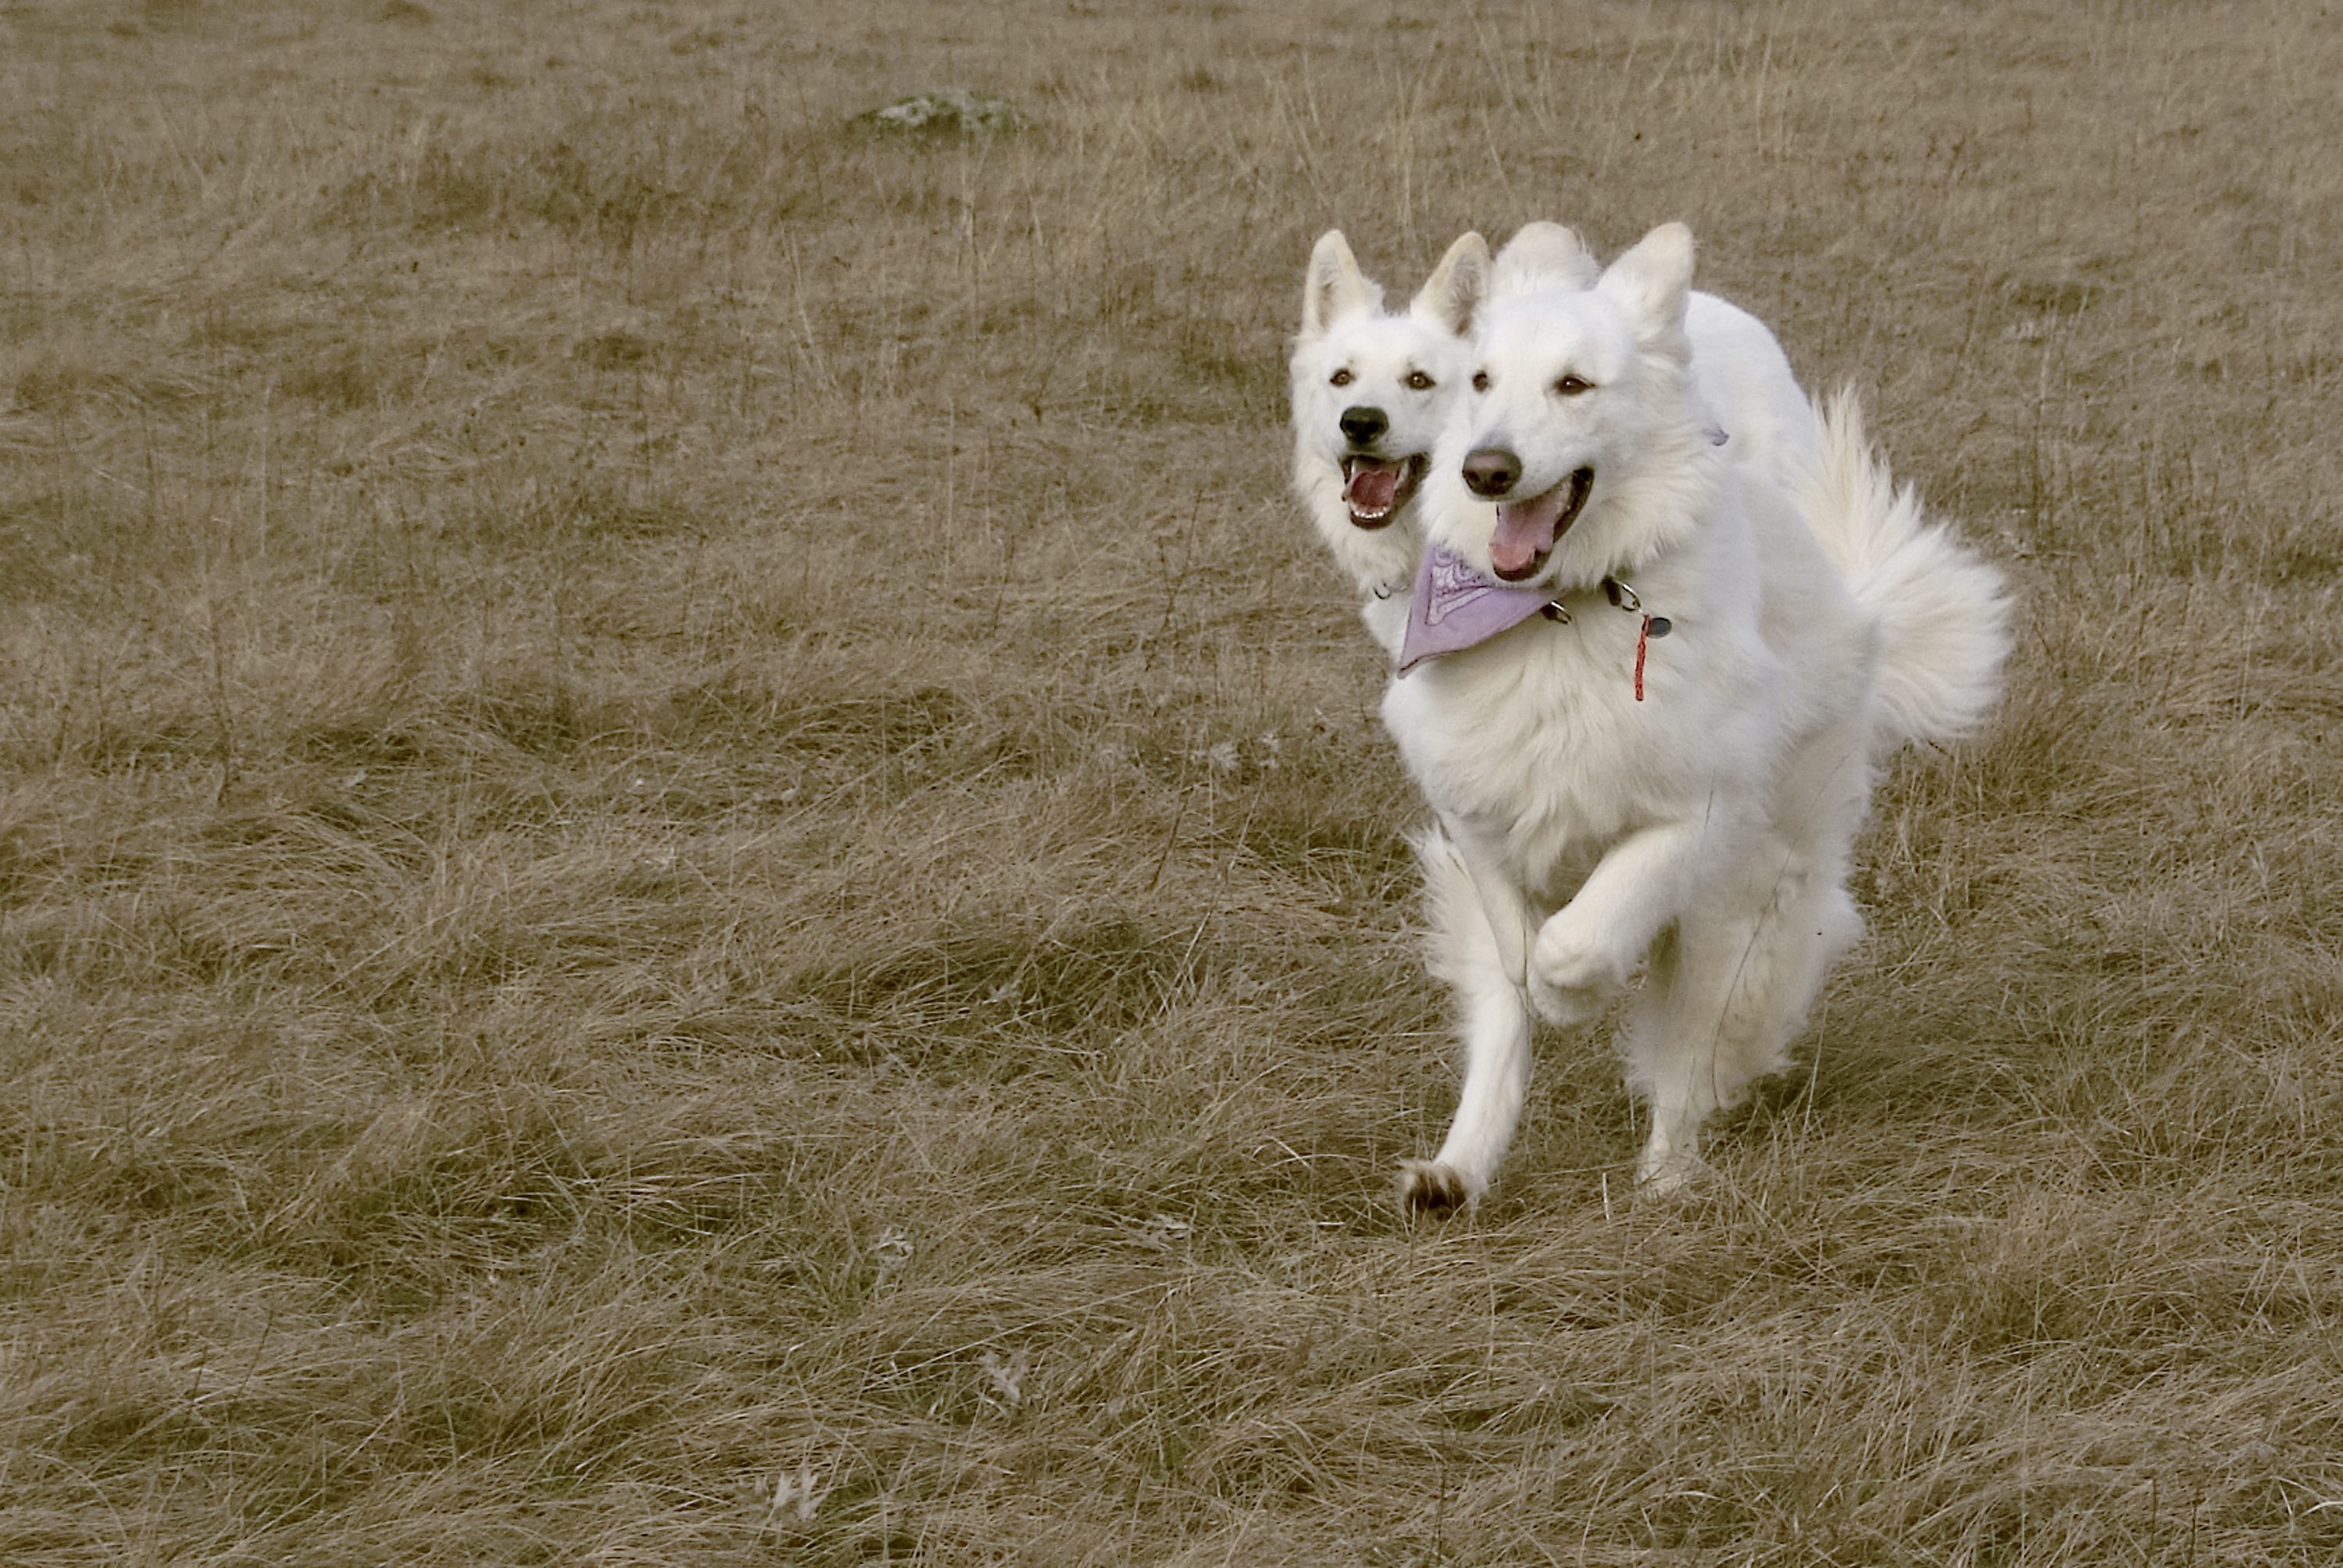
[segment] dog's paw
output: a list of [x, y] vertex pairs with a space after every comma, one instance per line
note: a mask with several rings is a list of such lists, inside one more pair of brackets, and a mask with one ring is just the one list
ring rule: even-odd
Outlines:
[[1564, 1027], [1584, 1022], [1597, 1015], [1627, 978], [1629, 965], [1598, 941], [1588, 940], [1565, 910], [1544, 921], [1534, 942], [1529, 970], [1529, 990], [1532, 1005], [1547, 1023]]
[[1396, 1193], [1403, 1213], [1443, 1217], [1470, 1204], [1477, 1195], [1470, 1190], [1462, 1175], [1452, 1167], [1434, 1161], [1407, 1160], [1402, 1161]]
[[1634, 1195], [1638, 1201], [1667, 1202], [1680, 1201], [1694, 1196], [1702, 1179], [1711, 1173], [1711, 1167], [1694, 1152], [1676, 1151], [1656, 1158], [1647, 1151], [1638, 1168]]
[[1596, 988], [1566, 988], [1551, 985], [1533, 968], [1526, 990], [1531, 1008], [1540, 1020], [1555, 1028], [1571, 1028], [1589, 1021], [1601, 1014], [1607, 994]]
[[1546, 985], [1561, 992], [1608, 992], [1623, 985], [1634, 962], [1631, 956], [1620, 953], [1584, 920], [1574, 905], [1547, 919], [1538, 931], [1532, 955], [1534, 971]]

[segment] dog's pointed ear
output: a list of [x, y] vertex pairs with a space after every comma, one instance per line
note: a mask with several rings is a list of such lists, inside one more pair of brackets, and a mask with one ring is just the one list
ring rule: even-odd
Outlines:
[[1438, 324], [1458, 337], [1468, 336], [1488, 292], [1491, 259], [1486, 241], [1477, 231], [1467, 231], [1453, 242], [1411, 304], [1411, 313]]
[[1559, 224], [1540, 220], [1523, 226], [1497, 254], [1493, 269], [1491, 297], [1500, 300], [1544, 288], [1584, 289], [1594, 286], [1603, 271], [1590, 250], [1575, 231]]
[[1672, 222], [1654, 228], [1604, 273], [1597, 286], [1639, 317], [1643, 329], [1682, 340], [1694, 256], [1694, 239], [1687, 226]]
[[1380, 304], [1380, 288], [1363, 275], [1343, 234], [1338, 228], [1323, 234], [1313, 247], [1306, 276], [1302, 324], [1302, 336], [1315, 337], [1347, 317], [1375, 309]]

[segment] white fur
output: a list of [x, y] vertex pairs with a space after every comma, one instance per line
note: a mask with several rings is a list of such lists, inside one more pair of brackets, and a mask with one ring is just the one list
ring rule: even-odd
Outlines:
[[[1651, 1107], [1652, 1131], [1636, 1171], [1646, 1190], [1674, 1190], [1697, 1172], [1702, 1124], [1782, 1061], [1832, 963], [1861, 932], [1845, 878], [1880, 759], [1903, 739], [1947, 738], [1978, 720], [1996, 689], [2007, 635], [1998, 578], [1918, 513], [1868, 455], [1851, 398], [1815, 417], [1764, 327], [1730, 307], [1690, 297], [1691, 235], [1674, 224], [1654, 231], [1587, 287], [1538, 236], [1539, 265], [1499, 265], [1473, 361], [1488, 387], [1461, 400], [1417, 499], [1429, 536], [1488, 568], [1497, 508], [1470, 494], [1460, 475], [1466, 453], [1501, 447], [1519, 459], [1518, 498], [1536, 497], [1591, 467], [1587, 500], [1529, 578], [1571, 609], [1566, 625], [1535, 618], [1477, 648], [1433, 659], [1388, 689], [1383, 718], [1440, 824], [1421, 840], [1433, 931], [1432, 967], [1457, 990], [1467, 1065], [1455, 1121], [1433, 1160], [1406, 1163], [1401, 1191], [1410, 1206], [1440, 1209], [1479, 1198], [1510, 1142], [1525, 1093], [1534, 1018], [1566, 1024], [1592, 1020], [1640, 966], [1645, 972], [1621, 1042], [1631, 1084]], [[1643, 700], [1634, 687], [1644, 615], [1668, 617], [1671, 634], [1646, 642]], [[1629, 584], [1642, 612], [1607, 603], [1605, 577]], [[1715, 418], [1729, 420], [1726, 446], [1709, 439]]]
[[1479, 234], [1460, 236], [1404, 313], [1384, 312], [1382, 287], [1363, 275], [1341, 231], [1328, 231], [1313, 250], [1305, 283], [1302, 326], [1290, 360], [1295, 444], [1294, 486], [1325, 543], [1363, 596], [1363, 618], [1387, 652], [1398, 648], [1423, 534], [1413, 498], [1379, 528], [1360, 528], [1345, 501], [1342, 459], [1353, 448], [1339, 427], [1344, 410], [1361, 406], [1381, 410], [1390, 420], [1388, 432], [1373, 445], [1378, 456], [1428, 457], [1463, 383], [1473, 313], [1487, 291], [1488, 251]]
[[1818, 409], [1820, 496], [1814, 511], [1818, 540], [1857, 598], [1879, 615], [1887, 650], [1878, 689], [1889, 748], [1906, 742], [1946, 744], [1979, 729], [1999, 693], [1999, 671], [2011, 646], [2007, 608], [1999, 574], [1943, 528], [1929, 523], [1912, 487], [1899, 488], [1865, 443], [1860, 404], [1851, 388], [1844, 388]]

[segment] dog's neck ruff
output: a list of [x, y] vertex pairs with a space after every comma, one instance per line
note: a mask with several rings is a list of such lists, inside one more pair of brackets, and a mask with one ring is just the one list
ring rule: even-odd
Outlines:
[[[1573, 618], [1562, 595], [1537, 588], [1513, 587], [1485, 576], [1442, 543], [1428, 548], [1418, 570], [1395, 673], [1403, 678], [1424, 660], [1476, 647], [1538, 615], [1566, 624]], [[1632, 587], [1608, 575], [1600, 584], [1611, 605], [1640, 614], [1642, 604]], [[1664, 618], [1644, 617], [1644, 636], [1666, 636], [1670, 623]], [[1643, 638], [1639, 638], [1636, 678], [1638, 701], [1642, 699]]]

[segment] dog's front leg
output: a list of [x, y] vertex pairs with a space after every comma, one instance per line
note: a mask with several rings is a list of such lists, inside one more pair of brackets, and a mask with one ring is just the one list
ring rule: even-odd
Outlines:
[[1425, 878], [1433, 971], [1453, 986], [1460, 1007], [1465, 1071], [1454, 1120], [1434, 1159], [1403, 1161], [1398, 1193], [1403, 1206], [1413, 1212], [1445, 1212], [1475, 1201], [1486, 1190], [1513, 1138], [1525, 1097], [1530, 1067], [1533, 1023], [1523, 986], [1533, 910], [1493, 859], [1475, 851], [1468, 836], [1433, 832], [1418, 842]]
[[1704, 819], [1656, 825], [1630, 833], [1610, 848], [1569, 902], [1540, 926], [1531, 954], [1529, 975], [1532, 998], [1542, 1016], [1557, 1024], [1577, 1023], [1594, 1016], [1625, 981], [1656, 937], [1681, 913], [1715, 829], [1714, 822]]

